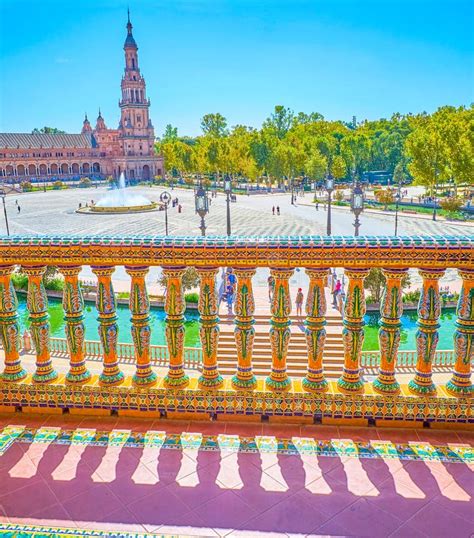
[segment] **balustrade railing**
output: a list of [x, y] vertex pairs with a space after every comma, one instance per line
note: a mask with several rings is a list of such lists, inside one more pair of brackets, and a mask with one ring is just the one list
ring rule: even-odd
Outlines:
[[[253, 391], [258, 385], [253, 370], [255, 307], [252, 284], [256, 269], [268, 266], [275, 283], [269, 310], [271, 366], [263, 386], [267, 391], [282, 392], [294, 390], [292, 380], [288, 374], [287, 362], [292, 310], [289, 282], [295, 268], [304, 267], [309, 280], [306, 296], [306, 339], [308, 370], [301, 387], [310, 394], [323, 393], [330, 390], [345, 394], [362, 394], [365, 390], [363, 368], [378, 367], [378, 374], [372, 385], [375, 393], [396, 396], [401, 390], [396, 377], [396, 366], [415, 366], [415, 373], [407, 388], [414, 397], [436, 395], [432, 375], [434, 366], [452, 366], [452, 377], [445, 387], [452, 396], [472, 397], [471, 368], [474, 357], [474, 237], [333, 237], [307, 236], [246, 238], [201, 237], [22, 237], [0, 238], [0, 334], [5, 356], [4, 382], [18, 382], [27, 376], [19, 358], [20, 338], [16, 296], [10, 276], [20, 266], [28, 278], [27, 304], [36, 360], [32, 381], [36, 384], [55, 383], [57, 378], [52, 359], [54, 353], [67, 353], [70, 361], [66, 382], [75, 385], [89, 383], [91, 376], [85, 359], [101, 357], [103, 368], [98, 380], [101, 386], [121, 385], [125, 379], [118, 357], [134, 360], [136, 370], [131, 383], [142, 388], [152, 387], [160, 380], [170, 390], [187, 388], [191, 382], [186, 369], [201, 369], [196, 387], [202, 390], [219, 390], [225, 381], [219, 372], [217, 355], [219, 331], [217, 275], [221, 267], [233, 267], [236, 278], [235, 330], [236, 356], [235, 374], [230, 384], [238, 391]], [[344, 369], [336, 385], [328, 384], [324, 372], [326, 309], [325, 288], [329, 271], [335, 267], [343, 267], [348, 283], [343, 312]], [[439, 280], [447, 268], [457, 268], [462, 283], [453, 338], [453, 351], [437, 351], [440, 310]], [[363, 353], [365, 304], [364, 281], [372, 267], [381, 267], [386, 283], [380, 309], [379, 354]], [[415, 352], [400, 351], [402, 304], [402, 282], [408, 268], [417, 268], [422, 278]], [[166, 347], [150, 345], [151, 325], [145, 276], [151, 266], [162, 266], [167, 285], [165, 305], [166, 319]], [[184, 310], [183, 276], [187, 266], [195, 266], [199, 277], [200, 351], [184, 348]], [[50, 338], [47, 298], [42, 278], [48, 264], [58, 267], [65, 280], [63, 299], [66, 340]], [[112, 277], [115, 267], [123, 264], [131, 280], [129, 307], [132, 344], [118, 343], [118, 327]], [[83, 265], [90, 265], [98, 280], [96, 304], [99, 324], [99, 341], [86, 340], [83, 313], [84, 306], [78, 277]], [[155, 365], [168, 367], [167, 373], [161, 380], [151, 368]]]
[[[184, 365], [186, 369], [191, 369], [200, 371], [202, 368], [202, 351], [200, 348], [184, 347]], [[163, 367], [168, 366], [169, 356], [167, 347], [158, 345], [150, 345], [150, 360], [153, 365]], [[84, 359], [93, 360], [101, 358], [103, 353], [100, 341], [92, 341], [86, 340], [84, 343]], [[129, 362], [135, 360], [135, 347], [133, 343], [119, 343], [117, 345], [117, 356], [120, 362]], [[59, 338], [51, 337], [50, 342], [51, 356], [66, 355], [70, 354], [66, 338]]]
[[[417, 362], [417, 351], [413, 350], [399, 350], [397, 353], [396, 362], [395, 366], [396, 370], [404, 369], [411, 369], [415, 367]], [[447, 368], [455, 365], [456, 358], [453, 350], [437, 350], [434, 355], [432, 363], [433, 367]], [[363, 351], [361, 354], [361, 360], [360, 365], [362, 369], [370, 369], [379, 368], [381, 361], [381, 353], [378, 351]]]

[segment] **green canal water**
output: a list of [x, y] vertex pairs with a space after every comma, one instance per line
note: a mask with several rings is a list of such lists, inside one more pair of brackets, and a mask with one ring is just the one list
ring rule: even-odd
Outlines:
[[[440, 322], [438, 349], [453, 349], [453, 335], [456, 317], [454, 308], [443, 309]], [[417, 314], [414, 310], [405, 312], [401, 319], [402, 325], [400, 350], [416, 350], [415, 339]], [[370, 351], [378, 350], [378, 333], [380, 316], [378, 312], [370, 312], [365, 317], [365, 330], [364, 351]], [[49, 309], [51, 332], [51, 336], [64, 338], [64, 314], [61, 301], [57, 299], [49, 298]], [[165, 334], [165, 314], [163, 309], [151, 308], [150, 315], [150, 323], [152, 330], [151, 343], [155, 345], [166, 345]], [[200, 347], [199, 332], [199, 314], [195, 311], [188, 310], [185, 315], [185, 347]], [[119, 331], [119, 342], [132, 343], [130, 329], [130, 313], [127, 305], [117, 305], [117, 312]], [[99, 340], [98, 333], [97, 311], [93, 304], [87, 303], [84, 311], [86, 334], [86, 340]], [[21, 331], [29, 326], [25, 296], [19, 296], [19, 312]]]
[[[60, 299], [48, 298], [51, 333], [51, 337], [65, 338], [64, 325], [64, 313]], [[157, 308], [150, 308], [150, 325], [152, 329], [151, 340], [151, 344], [156, 345], [166, 345], [165, 332], [165, 313], [163, 309]], [[185, 347], [200, 347], [198, 315], [197, 311], [187, 311], [185, 317]], [[130, 320], [130, 312], [127, 305], [118, 304], [117, 307], [117, 321], [119, 329], [119, 342], [131, 343], [132, 339], [130, 329], [131, 325]], [[91, 303], [86, 303], [84, 311], [85, 336], [86, 340], [99, 340], [98, 330], [97, 313], [95, 306]], [[20, 321], [22, 333], [25, 328], [29, 326], [28, 313], [26, 306], [26, 297], [18, 296], [19, 305], [18, 310]]]
[[[453, 349], [453, 335], [455, 328], [456, 315], [455, 308], [443, 308], [440, 318], [439, 341], [437, 349], [442, 350], [446, 350]], [[416, 321], [417, 321], [417, 310], [409, 310], [404, 313], [401, 318], [402, 325], [401, 334], [400, 350], [416, 350], [415, 335], [417, 331]], [[365, 317], [365, 336], [363, 349], [366, 351], [374, 351], [379, 349], [378, 340], [378, 336], [380, 315], [379, 312], [369, 312]]]

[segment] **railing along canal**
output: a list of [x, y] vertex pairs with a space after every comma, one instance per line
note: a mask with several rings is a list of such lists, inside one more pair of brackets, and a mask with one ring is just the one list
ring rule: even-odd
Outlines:
[[[70, 385], [90, 385], [91, 375], [85, 362], [88, 355], [102, 355], [103, 368], [98, 380], [99, 387], [120, 386], [125, 378], [118, 361], [118, 355], [133, 358], [137, 365], [132, 384], [142, 389], [151, 389], [157, 384], [168, 391], [191, 386], [202, 391], [225, 389], [240, 392], [258, 389], [277, 394], [295, 390], [286, 368], [292, 310], [289, 283], [295, 268], [304, 267], [309, 280], [306, 304], [307, 373], [300, 385], [307, 394], [336, 393], [350, 395], [364, 394], [367, 385], [362, 378], [362, 367], [376, 359], [362, 352], [365, 308], [364, 281], [371, 267], [380, 267], [387, 281], [381, 306], [380, 349], [378, 373], [372, 385], [376, 394], [395, 396], [402, 390], [396, 378], [396, 363], [404, 364], [413, 355], [398, 351], [403, 310], [401, 284], [409, 268], [417, 268], [423, 281], [419, 305], [415, 375], [406, 388], [412, 396], [434, 396], [438, 393], [432, 377], [436, 354], [440, 313], [439, 281], [447, 268], [456, 268], [462, 281], [452, 355], [443, 358], [453, 362], [452, 377], [443, 389], [453, 396], [466, 397], [472, 396], [471, 365], [474, 358], [474, 236], [386, 237], [334, 237], [306, 236], [245, 238], [206, 237], [22, 237], [0, 238], [0, 334], [5, 352], [4, 384], [19, 382], [27, 376], [18, 352], [20, 339], [16, 297], [10, 277], [19, 265], [28, 278], [27, 304], [36, 356], [36, 368], [31, 381], [36, 386], [57, 383], [58, 376], [53, 364], [47, 299], [42, 278], [48, 265], [56, 266], [65, 278], [63, 301], [70, 366], [65, 380]], [[340, 378], [334, 386], [326, 380], [323, 367], [326, 315], [325, 289], [329, 269], [341, 266], [349, 283], [343, 310], [344, 369]], [[251, 280], [259, 267], [269, 267], [275, 283], [270, 309], [270, 349], [272, 364], [263, 385], [255, 377], [252, 367], [255, 307]], [[219, 374], [217, 352], [219, 332], [217, 276], [221, 267], [233, 267], [236, 278], [235, 339], [237, 352], [235, 374], [228, 382]], [[183, 275], [187, 266], [196, 267], [200, 283], [199, 309], [202, 369], [195, 384], [185, 372]], [[167, 283], [165, 306], [167, 349], [150, 345], [149, 301], [145, 280], [150, 266], [161, 266]], [[83, 315], [84, 304], [78, 277], [83, 265], [90, 265], [98, 280], [96, 307], [98, 312], [100, 342], [86, 342]], [[129, 306], [133, 344], [119, 344], [115, 297], [112, 281], [115, 266], [124, 265], [131, 281]], [[165, 363], [169, 371], [161, 380], [153, 370], [152, 363]], [[201, 361], [196, 355], [191, 362]]]

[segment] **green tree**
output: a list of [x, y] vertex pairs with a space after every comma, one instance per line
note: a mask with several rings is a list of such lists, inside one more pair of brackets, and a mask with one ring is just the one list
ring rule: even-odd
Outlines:
[[405, 167], [403, 162], [399, 162], [395, 167], [393, 174], [393, 183], [397, 185], [399, 184], [402, 185], [407, 179], [407, 174], [405, 170]]
[[272, 135], [281, 140], [284, 138], [293, 124], [294, 120], [294, 113], [288, 108], [278, 104], [269, 118], [267, 118], [263, 124], [263, 130], [267, 130]]
[[341, 179], [346, 176], [347, 171], [347, 167], [345, 161], [340, 155], [336, 155], [332, 160], [330, 168], [331, 173], [335, 179]]
[[[197, 272], [195, 268], [190, 266], [186, 268], [185, 272], [183, 273], [182, 282], [183, 291], [185, 292], [197, 288], [199, 285], [199, 277]], [[158, 281], [161, 286], [166, 289], [167, 283], [167, 278], [162, 274]]]
[[44, 126], [46, 127], [38, 128], [34, 128], [32, 132], [32, 134], [65, 134], [65, 131], [57, 129], [57, 128], [50, 127]]
[[431, 117], [426, 124], [421, 125], [412, 132], [406, 139], [405, 148], [409, 161], [408, 168], [413, 177], [416, 184], [422, 185], [434, 195], [438, 183], [447, 179], [448, 173], [447, 148], [439, 127]]
[[227, 133], [227, 122], [226, 118], [219, 113], [211, 113], [204, 116], [201, 121], [201, 128], [204, 134], [205, 135], [209, 135], [213, 137], [224, 137]]
[[166, 124], [165, 131], [162, 138], [162, 141], [172, 141], [177, 139], [178, 137], [178, 129], [170, 124]]
[[326, 157], [324, 156], [317, 149], [313, 151], [313, 152], [305, 162], [305, 172], [309, 178], [315, 181], [321, 181], [325, 177], [327, 170], [328, 165]]
[[[364, 288], [369, 290], [370, 296], [372, 298], [373, 302], [380, 303], [382, 296], [386, 283], [386, 279], [381, 269], [379, 268], [372, 268], [369, 273], [364, 282]], [[402, 290], [410, 286], [411, 282], [408, 274], [401, 280]]]

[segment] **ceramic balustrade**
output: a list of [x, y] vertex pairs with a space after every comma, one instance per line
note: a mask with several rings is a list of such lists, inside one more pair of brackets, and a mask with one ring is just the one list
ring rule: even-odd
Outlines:
[[[196, 267], [199, 280], [200, 348], [185, 348], [185, 305], [183, 279], [186, 269], [193, 265], [183, 256], [175, 256], [175, 263], [162, 264], [166, 287], [164, 308], [166, 346], [150, 345], [154, 327], [150, 320], [150, 304], [146, 284], [147, 271], [160, 260], [138, 255], [133, 259], [127, 258], [125, 267], [131, 282], [129, 305], [132, 343], [120, 342], [112, 277], [115, 267], [108, 258], [90, 265], [97, 278], [96, 306], [99, 325], [99, 341], [88, 340], [84, 324], [84, 305], [79, 277], [82, 266], [66, 260], [57, 266], [64, 279], [63, 303], [66, 339], [51, 338], [48, 317], [48, 304], [43, 279], [47, 265], [38, 265], [28, 258], [21, 267], [28, 280], [27, 306], [36, 364], [32, 377], [33, 383], [53, 383], [58, 375], [52, 365], [51, 355], [68, 356], [70, 364], [65, 378], [67, 382], [78, 384], [95, 382], [85, 362], [101, 358], [104, 367], [97, 380], [103, 385], [119, 385], [126, 380], [119, 363], [134, 364], [136, 369], [131, 381], [144, 390], [158, 382], [170, 390], [187, 388], [191, 380], [186, 370], [197, 370], [201, 373], [196, 386], [203, 390], [220, 390], [226, 381], [219, 372], [219, 288], [216, 280], [223, 263], [206, 264], [198, 258]], [[454, 396], [472, 396], [471, 367], [474, 357], [474, 268], [467, 261], [458, 268], [463, 284], [459, 299], [453, 350], [437, 350], [440, 309], [439, 281], [450, 264], [421, 267], [422, 286], [418, 310], [417, 351], [400, 350], [403, 281], [410, 266], [410, 252], [398, 257], [396, 265], [374, 258], [372, 264], [382, 269], [385, 285], [380, 311], [379, 352], [364, 352], [364, 318], [366, 311], [364, 284], [370, 266], [357, 256], [357, 241], [346, 239], [347, 245], [355, 248], [353, 262], [343, 267], [347, 283], [342, 311], [344, 362], [342, 374], [337, 383], [330, 383], [325, 374], [327, 277], [334, 260], [338, 260], [337, 242], [331, 243], [331, 250], [311, 264], [305, 253], [302, 259], [309, 282], [304, 292], [306, 296], [306, 315], [304, 327], [306, 341], [307, 369], [300, 386], [309, 393], [323, 393], [331, 389], [347, 394], [364, 393], [368, 386], [363, 370], [379, 369], [372, 388], [382, 395], [396, 395], [401, 391], [396, 372], [415, 369], [415, 375], [407, 387], [416, 396], [434, 396], [438, 389], [432, 381], [433, 367], [446, 368], [453, 367], [453, 374], [445, 389]], [[258, 386], [272, 392], [286, 392], [293, 388], [287, 365], [292, 329], [290, 281], [298, 264], [289, 256], [284, 263], [263, 262], [255, 254], [246, 261], [236, 258], [231, 265], [235, 276], [235, 303], [234, 336], [236, 347], [236, 373], [226, 386], [242, 392], [254, 390]], [[2, 258], [2, 246], [0, 241], [0, 303], [0, 342], [4, 350], [5, 366], [1, 379], [8, 383], [21, 382], [27, 374], [20, 361], [21, 338], [16, 296], [11, 277], [18, 265]], [[260, 386], [253, 370], [255, 327], [255, 301], [252, 281], [258, 268], [269, 264], [274, 286], [268, 310], [269, 336], [268, 356], [271, 360], [267, 377]], [[280, 252], [274, 259], [282, 261], [286, 257]], [[155, 371], [156, 367], [168, 369], [167, 373]], [[173, 261], [163, 250], [167, 262]], [[274, 244], [268, 240], [265, 249]]]

